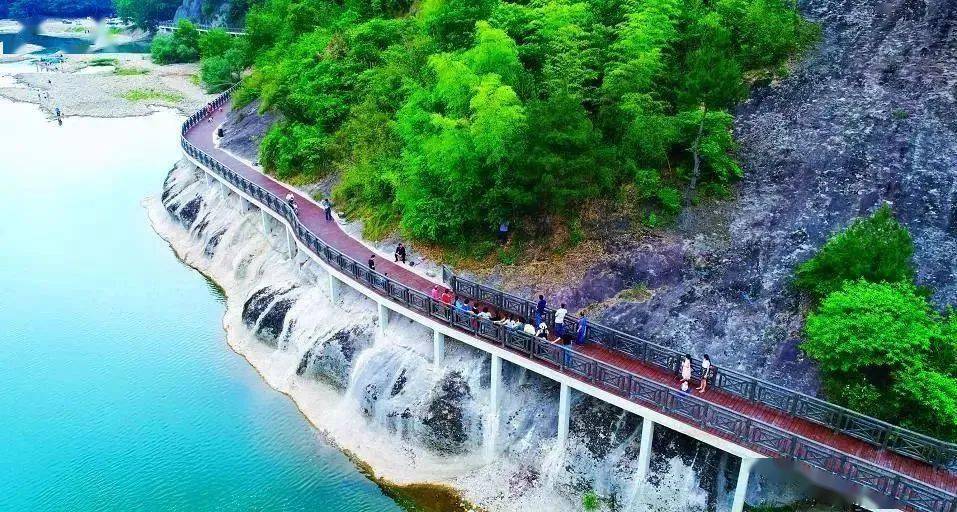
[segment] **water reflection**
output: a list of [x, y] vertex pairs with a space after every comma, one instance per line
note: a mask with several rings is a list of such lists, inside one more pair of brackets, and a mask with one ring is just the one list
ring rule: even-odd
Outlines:
[[[145, 40], [118, 44], [111, 44], [103, 38], [96, 35], [96, 30], [109, 31], [108, 27], [103, 22], [87, 37], [75, 37], [44, 35], [40, 29], [43, 20], [24, 21], [21, 31], [14, 33], [0, 33], [0, 42], [2, 42], [5, 54], [14, 54], [23, 52], [32, 45], [43, 48], [31, 53], [36, 54], [48, 54], [60, 51], [70, 54], [95, 53], [147, 53], [149, 49], [149, 41]], [[77, 24], [78, 32], [82, 27]]]

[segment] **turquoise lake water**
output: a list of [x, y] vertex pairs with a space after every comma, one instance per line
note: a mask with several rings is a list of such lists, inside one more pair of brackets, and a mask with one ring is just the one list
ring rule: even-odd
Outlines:
[[163, 113], [147, 118], [109, 119], [67, 118], [62, 128], [45, 118], [36, 107], [0, 100], [0, 441], [0, 510], [224, 510], [390, 511], [400, 509], [338, 451], [322, 441], [288, 398], [268, 387], [246, 361], [228, 349], [221, 326], [223, 304], [216, 289], [176, 258], [169, 246], [152, 231], [141, 200], [158, 192], [168, 169], [178, 158], [178, 115]]

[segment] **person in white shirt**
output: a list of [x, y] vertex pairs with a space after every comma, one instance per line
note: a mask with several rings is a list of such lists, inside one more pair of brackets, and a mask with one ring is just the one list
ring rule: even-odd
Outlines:
[[523, 332], [528, 335], [535, 336], [536, 332], [536, 331], [533, 325], [529, 323], [525, 323], [523, 328]]
[[562, 303], [560, 308], [555, 312], [554, 321], [554, 329], [556, 336], [560, 339], [562, 338], [565, 332], [565, 328], [564, 321], [566, 316], [568, 312], [566, 308], [566, 304]]
[[701, 366], [701, 375], [699, 387], [697, 389], [698, 393], [703, 393], [707, 388], [708, 380], [712, 377], [713, 371], [713, 367], [709, 355], [705, 354], [702, 359]]
[[482, 312], [481, 312], [477, 315], [479, 319], [489, 320], [491, 319], [491, 315], [488, 309], [489, 308], [483, 308]]

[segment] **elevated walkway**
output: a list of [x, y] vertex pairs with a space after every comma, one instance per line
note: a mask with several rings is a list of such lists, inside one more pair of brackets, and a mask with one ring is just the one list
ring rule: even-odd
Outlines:
[[[264, 224], [278, 222], [285, 227], [290, 256], [311, 258], [329, 273], [329, 287], [334, 298], [345, 284], [378, 303], [380, 329], [387, 325], [392, 314], [401, 314], [434, 330], [435, 364], [441, 366], [447, 336], [492, 354], [491, 404], [496, 411], [503, 359], [560, 382], [558, 443], [564, 443], [568, 435], [570, 393], [573, 389], [606, 401], [644, 418], [639, 479], [647, 472], [652, 427], [659, 425], [675, 430], [742, 458], [732, 512], [741, 511], [751, 467], [756, 460], [767, 457], [788, 461], [820, 482], [840, 480], [850, 488], [908, 510], [932, 512], [957, 512], [957, 477], [952, 470], [957, 458], [957, 447], [739, 373], [719, 369], [713, 386], [704, 394], [679, 392], [675, 375], [678, 352], [600, 325], [589, 325], [587, 346], [569, 347], [507, 329], [429, 298], [435, 282], [385, 258], [377, 258], [376, 272], [366, 268], [371, 249], [343, 231], [336, 222], [325, 220], [324, 213], [314, 202], [215, 146], [214, 131], [224, 122], [229, 105], [229, 91], [189, 118], [182, 128], [182, 144], [185, 154], [230, 192], [261, 209]], [[532, 302], [476, 284], [445, 270], [443, 280], [457, 292], [504, 311], [532, 317]], [[283, 198], [292, 192], [300, 209], [297, 216]], [[578, 319], [568, 317], [565, 326], [573, 333]], [[547, 322], [553, 322], [553, 312], [548, 311]]]

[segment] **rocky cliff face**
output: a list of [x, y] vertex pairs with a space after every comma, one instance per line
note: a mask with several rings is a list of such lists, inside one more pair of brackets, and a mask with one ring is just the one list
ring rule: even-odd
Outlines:
[[735, 130], [746, 172], [735, 202], [698, 208], [689, 231], [678, 232], [629, 253], [615, 263], [591, 269], [582, 287], [561, 293], [577, 304], [608, 298], [629, 283], [645, 283], [652, 297], [644, 302], [618, 301], [605, 310], [603, 319], [611, 325], [699, 354], [708, 353], [722, 365], [739, 368], [811, 392], [817, 388], [812, 372], [797, 350], [802, 316], [800, 302], [787, 285], [795, 265], [808, 258], [834, 232], [887, 201], [914, 236], [920, 283], [935, 289], [934, 301], [941, 306], [957, 302], [957, 124], [957, 2], [950, 0], [804, 0], [800, 9], [824, 29], [821, 44], [784, 80], [756, 90], [737, 113]]
[[219, 26], [233, 26], [241, 24], [241, 18], [244, 14], [245, 6], [245, 2], [236, 2], [232, 0], [183, 0], [183, 2], [177, 9], [174, 16], [174, 20], [187, 19], [194, 22]]

